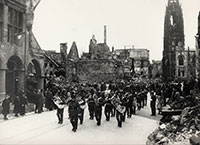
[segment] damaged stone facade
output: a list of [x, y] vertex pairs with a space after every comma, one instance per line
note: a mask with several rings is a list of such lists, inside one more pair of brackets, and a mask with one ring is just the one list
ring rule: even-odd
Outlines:
[[0, 101], [4, 98], [5, 94], [12, 96], [18, 95], [19, 91], [23, 90], [27, 90], [31, 79], [34, 84], [35, 89], [43, 89], [43, 71], [44, 61], [43, 52], [38, 43], [32, 31], [32, 25], [28, 25], [28, 21], [33, 21], [33, 17], [26, 17], [30, 14], [32, 14], [35, 12], [30, 10], [37, 5], [30, 5], [30, 0], [0, 0], [0, 59]]
[[71, 48], [67, 57], [66, 68], [66, 76], [67, 80], [71, 81], [86, 82], [100, 82], [104, 81], [107, 82], [123, 76], [123, 70], [121, 65], [120, 65], [111, 58], [111, 54], [112, 54], [109, 49], [109, 48], [105, 42], [103, 43], [98, 43], [96, 42], [94, 35], [90, 41], [89, 49], [89, 53], [83, 53], [83, 54], [80, 59], [78, 53], [78, 49], [75, 42], [72, 44]]

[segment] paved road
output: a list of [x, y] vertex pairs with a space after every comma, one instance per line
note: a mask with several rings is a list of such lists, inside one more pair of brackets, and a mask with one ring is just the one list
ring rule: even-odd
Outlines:
[[158, 115], [158, 110], [155, 111], [157, 111], [156, 115], [157, 114], [156, 116], [151, 116], [150, 101], [150, 96], [148, 93], [148, 99], [147, 106], [143, 108], [139, 111], [137, 109], [137, 114], [135, 115], [145, 117], [151, 119], [159, 121], [160, 120], [162, 116], [160, 115]]
[[159, 116], [154, 117], [150, 116], [150, 111], [149, 105], [143, 109], [139, 111], [138, 110], [136, 115], [129, 119], [127, 118], [122, 128], [118, 128], [116, 118], [112, 118], [108, 123], [105, 119], [104, 114], [102, 116], [102, 126], [97, 126], [95, 120], [88, 120], [89, 117], [87, 107], [85, 111], [85, 117], [84, 124], [79, 127], [76, 133], [71, 131], [72, 127], [68, 119], [67, 108], [65, 109], [64, 118], [64, 123], [61, 125], [57, 124], [56, 111], [44, 112], [41, 114], [30, 113], [23, 117], [15, 118], [5, 121], [0, 122], [0, 144], [145, 144], [147, 136], [155, 129], [158, 125]]

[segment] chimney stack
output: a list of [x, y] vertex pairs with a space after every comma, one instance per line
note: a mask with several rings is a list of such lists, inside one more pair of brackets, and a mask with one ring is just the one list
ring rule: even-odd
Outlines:
[[62, 59], [65, 61], [67, 60], [67, 51], [68, 47], [67, 49], [67, 43], [60, 43], [60, 51]]
[[104, 43], [107, 44], [107, 29], [106, 31], [107, 28], [105, 24], [104, 27]]

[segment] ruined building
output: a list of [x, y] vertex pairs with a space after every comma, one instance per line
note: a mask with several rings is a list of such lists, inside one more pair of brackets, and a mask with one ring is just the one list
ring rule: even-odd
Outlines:
[[121, 65], [112, 59], [112, 53], [109, 48], [107, 44], [107, 33], [106, 26], [104, 26], [104, 42], [102, 43], [97, 43], [97, 40], [96, 40], [94, 35], [93, 35], [89, 45], [89, 53], [83, 53], [81, 57], [82, 58], [79, 58], [78, 51], [78, 49], [75, 42], [73, 44], [68, 55], [67, 54], [66, 72], [66, 76], [67, 80], [71, 81], [88, 82], [99, 82], [113, 80], [123, 75], [123, 70]]
[[166, 8], [165, 20], [164, 25], [164, 42], [163, 61], [162, 59], [163, 67], [163, 78], [165, 81], [182, 80], [183, 80], [189, 77], [195, 77], [195, 52], [190, 50], [185, 50], [184, 26], [183, 15], [181, 5], [180, 6], [179, 0], [168, 0], [168, 4]]
[[114, 51], [115, 53], [116, 58], [122, 61], [125, 68], [125, 72], [126, 72], [134, 76], [139, 76], [147, 78], [149, 77], [149, 63], [150, 65], [149, 58], [149, 51], [148, 49], [140, 48], [136, 48], [133, 46], [129, 47], [125, 46], [125, 49], [117, 49]]
[[90, 39], [89, 50], [89, 58], [92, 59], [108, 59], [111, 55], [111, 53], [106, 41], [107, 41], [107, 29], [105, 25], [104, 28], [104, 43], [97, 43], [97, 40], [95, 39], [95, 35], [93, 35], [91, 41]]

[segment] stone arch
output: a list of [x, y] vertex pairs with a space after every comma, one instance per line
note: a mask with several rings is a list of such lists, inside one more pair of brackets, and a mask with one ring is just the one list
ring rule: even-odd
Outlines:
[[14, 55], [10, 57], [7, 62], [6, 80], [6, 93], [11, 96], [15, 96], [18, 95], [19, 90], [23, 88], [24, 86], [23, 81], [24, 83], [23, 70], [23, 65], [22, 61], [20, 57], [16, 55]]
[[43, 83], [42, 72], [40, 64], [38, 60], [34, 59], [32, 59], [28, 65], [27, 69], [26, 86], [27, 95], [29, 102], [31, 102], [35, 103], [37, 101], [36, 94], [37, 90], [40, 89], [40, 90], [43, 89]]
[[42, 76], [41, 78], [42, 72], [39, 61], [35, 60], [37, 59], [32, 59], [30, 63], [28, 64], [27, 71], [27, 83], [26, 81], [27, 85], [26, 86], [28, 90], [32, 91], [40, 89], [44, 88], [41, 86], [41, 82]]

